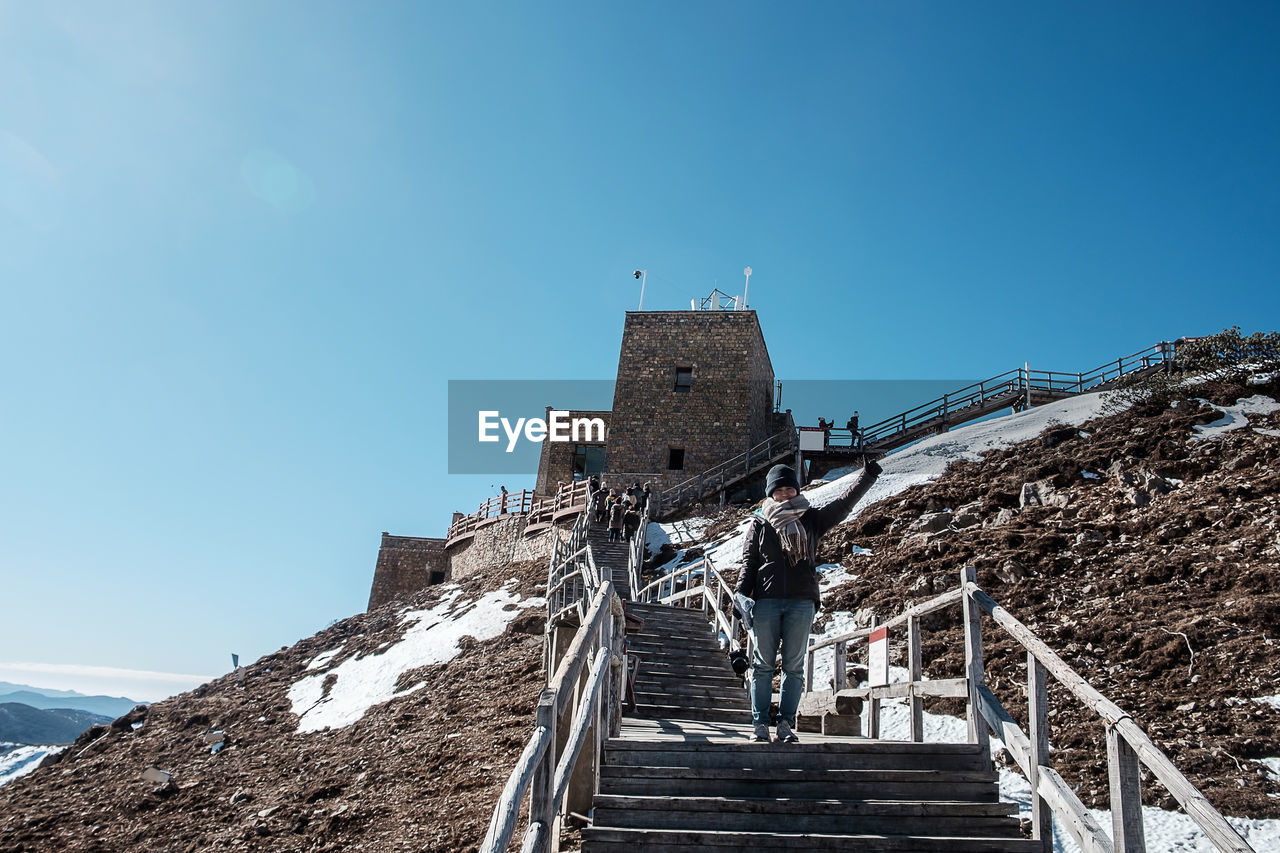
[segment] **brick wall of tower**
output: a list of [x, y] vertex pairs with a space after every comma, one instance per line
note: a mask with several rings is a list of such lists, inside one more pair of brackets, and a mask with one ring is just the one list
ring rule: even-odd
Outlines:
[[397, 536], [384, 532], [379, 551], [367, 610], [372, 610], [389, 602], [398, 596], [413, 593], [429, 585], [435, 572], [437, 581], [449, 578], [449, 561], [444, 549], [445, 539]]
[[[772, 434], [773, 370], [755, 311], [656, 311], [626, 313], [609, 434], [607, 467], [610, 472], [653, 474], [656, 482], [667, 488], [747, 449]], [[677, 368], [692, 368], [691, 391], [681, 392], [675, 390]], [[669, 448], [684, 449], [684, 469], [668, 470]]]

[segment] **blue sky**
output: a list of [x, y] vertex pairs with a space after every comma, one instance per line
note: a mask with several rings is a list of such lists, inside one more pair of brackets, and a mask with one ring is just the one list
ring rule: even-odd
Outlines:
[[223, 672], [234, 650], [250, 660], [364, 608], [380, 532], [440, 536], [453, 509], [470, 510], [491, 493], [494, 477], [448, 476], [444, 439], [447, 379], [613, 379], [624, 311], [636, 306], [635, 267], [649, 269], [645, 307], [675, 309], [719, 286], [738, 293], [745, 265], [778, 377], [786, 379], [924, 379], [995, 374], [1023, 363], [1076, 371], [1178, 335], [1277, 328], [1280, 224], [1280, 8], [1273, 4], [573, 3], [0, 3], [0, 572], [3, 578], [0, 660], [203, 674]]

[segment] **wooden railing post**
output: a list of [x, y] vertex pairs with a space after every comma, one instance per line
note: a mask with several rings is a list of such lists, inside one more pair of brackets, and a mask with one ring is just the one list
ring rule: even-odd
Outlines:
[[544, 842], [553, 836], [556, 822], [555, 805], [553, 798], [555, 769], [557, 757], [556, 740], [556, 692], [545, 687], [540, 695], [536, 713], [535, 727], [544, 727], [548, 733], [549, 742], [546, 751], [536, 767], [531, 784], [531, 795], [529, 813], [529, 824], [540, 823], [544, 826], [540, 838], [544, 843], [535, 848], [541, 853], [549, 848]]
[[810, 692], [813, 690], [814, 666], [814, 652], [812, 648], [814, 640], [811, 635], [808, 640], [808, 649], [806, 655], [804, 682], [804, 692]]
[[[922, 677], [922, 665], [919, 616], [912, 614], [907, 620], [908, 638], [908, 658], [909, 680], [914, 683], [920, 681]], [[913, 690], [910, 699], [910, 738], [912, 742], [923, 742], [923, 706], [922, 697]]]
[[1044, 853], [1052, 853], [1053, 847], [1052, 817], [1050, 806], [1038, 793], [1041, 767], [1049, 767], [1049, 747], [1047, 693], [1047, 670], [1029, 650], [1027, 656], [1028, 678], [1028, 710], [1029, 730], [1028, 781], [1031, 791], [1032, 819], [1032, 837], [1041, 841]]
[[837, 642], [834, 647], [833, 674], [833, 692], [837, 692], [846, 688], [846, 667], [847, 661], [846, 657], [847, 651], [846, 643], [842, 642]]
[[[868, 731], [867, 738], [872, 739], [880, 739], [880, 714], [881, 700], [873, 697], [868, 699], [867, 704]], [[872, 615], [869, 627], [873, 629], [880, 625], [881, 619], [876, 615]], [[868, 671], [869, 677], [872, 670], [871, 649], [872, 644], [868, 643]], [[875, 686], [868, 679], [868, 687]]]
[[1141, 809], [1140, 768], [1137, 753], [1113, 725], [1107, 725], [1106, 732], [1114, 853], [1145, 853], [1146, 849]]
[[[984, 682], [984, 666], [981, 633], [982, 612], [966, 589], [962, 599], [963, 607], [966, 674], [968, 681], [968, 699], [966, 713], [968, 724], [969, 742], [982, 745], [984, 749], [989, 747], [989, 733], [979, 711], [978, 689]], [[962, 590], [968, 582], [976, 584], [976, 569], [972, 566], [962, 567], [960, 574]]]

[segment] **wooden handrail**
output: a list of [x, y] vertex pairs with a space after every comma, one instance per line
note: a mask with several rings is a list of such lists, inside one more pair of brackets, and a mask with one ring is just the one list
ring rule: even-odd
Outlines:
[[780, 455], [783, 448], [794, 449], [798, 440], [794, 426], [789, 426], [754, 446], [664, 490], [662, 497], [662, 512], [670, 511], [686, 501], [720, 489], [727, 483], [729, 472], [741, 467], [744, 473], [748, 473], [753, 462], [762, 462]]
[[[836, 696], [860, 696], [870, 701], [868, 729], [872, 736], [878, 735], [879, 701], [889, 698], [910, 697], [912, 705], [911, 738], [921, 740], [919, 697], [923, 695], [961, 695], [969, 697], [970, 742], [983, 743], [988, 729], [1005, 743], [1030, 782], [1033, 793], [1032, 835], [1049, 846], [1052, 834], [1048, 816], [1052, 812], [1083, 850], [1093, 853], [1132, 853], [1146, 849], [1141, 815], [1140, 766], [1148, 767], [1219, 851], [1226, 853], [1254, 853], [1253, 849], [1158, 747], [1127, 712], [1101, 694], [1030, 630], [978, 586], [972, 567], [963, 569], [960, 587], [909, 608], [876, 628], [908, 624], [908, 653], [912, 657], [909, 681], [867, 688], [841, 689], [846, 643], [867, 639], [874, 628], [862, 628], [816, 642], [808, 650], [806, 665], [806, 690], [812, 692], [814, 652], [835, 646]], [[1045, 684], [1050, 675], [1076, 699], [1100, 717], [1106, 726], [1113, 823], [1111, 838], [1050, 765], [1047, 733], [1048, 695]], [[1032, 733], [1024, 732], [986, 685], [983, 669], [981, 625], [984, 612], [1026, 650], [1028, 665], [1028, 716]], [[920, 616], [957, 603], [963, 604], [966, 665], [965, 678], [931, 682], [924, 680], [918, 664]]]
[[1106, 721], [1109, 728], [1122, 736], [1143, 764], [1148, 767], [1211, 840], [1219, 850], [1235, 853], [1248, 853], [1253, 849], [1213, 807], [1199, 790], [1187, 779], [1134, 721], [1130, 714], [1106, 698], [1024, 625], [973, 583], [966, 583], [963, 591], [970, 597], [1036, 659], [1061, 684], [1083, 704]]
[[899, 615], [873, 628], [861, 628], [833, 637], [825, 638], [809, 647], [811, 652], [833, 645], [867, 638], [872, 632], [881, 628], [891, 628], [908, 622], [910, 618], [927, 614], [959, 602], [963, 594], [961, 589], [953, 589], [923, 603], [913, 606]]
[[1019, 368], [990, 377], [889, 417], [859, 430], [861, 446], [881, 444], [920, 425], [972, 407], [1006, 399], [1012, 400], [1029, 391], [1068, 391], [1080, 393], [1130, 373], [1168, 363], [1174, 356], [1174, 344], [1160, 342], [1138, 352], [1109, 362], [1091, 370], [1080, 373]]

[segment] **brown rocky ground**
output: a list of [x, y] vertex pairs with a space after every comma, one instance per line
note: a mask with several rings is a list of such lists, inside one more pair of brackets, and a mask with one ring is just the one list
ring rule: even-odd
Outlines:
[[[482, 643], [464, 637], [462, 654], [450, 662], [404, 674], [405, 686], [427, 678], [429, 686], [371, 709], [360, 721], [340, 729], [300, 734], [286, 693], [316, 654], [344, 643], [343, 656], [372, 651], [403, 632], [398, 615], [407, 604], [419, 609], [440, 599], [440, 586], [405, 601], [350, 618], [246, 668], [243, 687], [232, 674], [86, 733], [55, 762], [0, 789], [0, 851], [186, 851], [475, 850], [482, 840], [495, 802], [532, 730], [533, 711], [540, 686], [544, 609], [534, 607], [517, 617], [503, 636]], [[541, 594], [547, 567], [542, 562], [511, 565], [501, 578], [515, 577], [521, 598]], [[473, 599], [496, 585], [491, 577], [463, 581], [464, 599]], [[172, 773], [170, 783], [159, 787], [138, 777], [152, 765]], [[203, 736], [212, 729], [226, 732], [226, 746], [213, 755]]]
[[[1038, 439], [985, 455], [980, 462], [957, 462], [939, 479], [872, 506], [824, 540], [821, 557], [850, 566], [858, 578], [829, 594], [823, 609], [876, 612], [884, 619], [957, 585], [960, 566], [976, 566], [980, 586], [1033, 630], [1096, 688], [1126, 710], [1222, 813], [1252, 817], [1280, 817], [1280, 786], [1248, 759], [1280, 755], [1280, 709], [1248, 700], [1280, 692], [1280, 531], [1277, 525], [1280, 502], [1280, 438], [1255, 432], [1253, 428], [1280, 429], [1280, 416], [1250, 417], [1250, 427], [1207, 441], [1190, 441], [1194, 426], [1219, 419], [1219, 411], [1185, 398], [1175, 405], [1147, 404], [1082, 426], [1046, 430]], [[1050, 682], [1052, 762], [1091, 807], [1108, 808], [1104, 731], [1099, 719]], [[988, 679], [1006, 707], [1025, 726], [1025, 651], [989, 619], [983, 628]], [[925, 624], [925, 672], [939, 678], [963, 674], [956, 607]], [[1259, 392], [1275, 397], [1278, 388], [1222, 384], [1195, 392], [1222, 406]], [[1144, 779], [1146, 801], [1169, 808], [1175, 804], [1158, 782]], [[853, 543], [873, 551], [871, 556], [849, 557]], [[961, 706], [939, 702], [935, 710], [961, 714]]]

